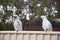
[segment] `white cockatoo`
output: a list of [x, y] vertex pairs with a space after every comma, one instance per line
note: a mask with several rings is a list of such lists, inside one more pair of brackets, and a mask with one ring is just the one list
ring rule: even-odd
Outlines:
[[46, 16], [42, 15], [41, 17], [43, 21], [42, 22], [42, 27], [44, 30], [45, 31], [52, 31], [52, 25], [49, 20], [48, 20]]
[[22, 31], [23, 30], [22, 25], [22, 23], [20, 19], [19, 21], [19, 16], [16, 15], [15, 17], [14, 24], [14, 29], [17, 31]]

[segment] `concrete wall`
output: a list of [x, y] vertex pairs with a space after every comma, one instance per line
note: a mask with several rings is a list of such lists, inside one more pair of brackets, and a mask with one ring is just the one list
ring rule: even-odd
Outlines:
[[17, 31], [19, 32], [13, 31], [0, 31], [0, 40], [60, 40], [60, 32], [50, 32], [38, 31]]

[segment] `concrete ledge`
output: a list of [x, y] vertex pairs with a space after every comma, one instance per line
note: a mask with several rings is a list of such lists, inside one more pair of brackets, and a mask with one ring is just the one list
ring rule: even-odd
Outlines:
[[25, 33], [33, 34], [31, 33], [36, 34], [60, 34], [60, 32], [56, 31], [51, 31], [47, 32], [43, 31], [17, 31], [19, 32], [15, 31], [0, 31], [0, 33], [21, 33], [25, 34], [23, 33], [27, 34]]
[[60, 40], [60, 32], [54, 31], [49, 32], [41, 31], [17, 31], [19, 32], [13, 31], [0, 31], [0, 40]]

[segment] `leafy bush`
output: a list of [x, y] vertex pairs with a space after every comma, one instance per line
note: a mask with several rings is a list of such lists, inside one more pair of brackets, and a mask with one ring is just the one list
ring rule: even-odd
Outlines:
[[8, 23], [4, 24], [3, 22], [0, 22], [0, 30], [14, 30], [13, 24], [12, 23]]

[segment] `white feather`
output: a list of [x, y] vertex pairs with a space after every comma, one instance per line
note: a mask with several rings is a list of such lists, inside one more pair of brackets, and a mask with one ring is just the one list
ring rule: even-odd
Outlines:
[[43, 27], [44, 31], [48, 31], [46, 30], [51, 31], [52, 31], [52, 25], [48, 19], [47, 20], [46, 16], [41, 16], [42, 20], [43, 20], [42, 25], [42, 29]]
[[17, 32], [18, 29], [18, 31], [22, 31], [22, 23], [19, 19], [19, 17], [17, 17], [14, 22], [14, 28]]

